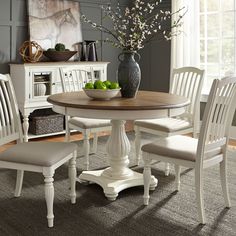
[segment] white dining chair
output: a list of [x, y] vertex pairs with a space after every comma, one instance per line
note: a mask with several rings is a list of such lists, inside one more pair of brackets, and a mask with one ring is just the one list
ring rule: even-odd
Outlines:
[[[85, 158], [85, 169], [88, 170], [89, 168], [89, 154], [96, 153], [97, 151], [97, 139], [98, 141], [97, 132], [111, 131], [111, 125], [110, 120], [102, 119], [94, 119], [78, 117], [70, 117], [66, 116], [66, 141], [70, 141], [70, 134], [71, 130], [77, 130], [83, 134], [83, 154]], [[81, 91], [87, 82], [94, 82], [95, 80], [94, 72], [92, 68], [84, 69], [83, 70], [69, 67], [61, 68], [60, 69], [63, 92], [68, 92]], [[90, 144], [89, 140], [92, 133], [93, 135], [93, 143], [90, 151]]]
[[[193, 133], [193, 137], [196, 137], [199, 128], [200, 114], [200, 99], [203, 82], [204, 75], [204, 71], [194, 67], [181, 67], [183, 68], [173, 69], [170, 82], [170, 93], [186, 97], [190, 99], [190, 105], [186, 109], [184, 113], [177, 117], [169, 117], [156, 119], [146, 120], [137, 120], [134, 122], [135, 138], [135, 152], [136, 164], [139, 165], [141, 157], [140, 146], [141, 148], [141, 133], [143, 132], [153, 134], [159, 137], [166, 137], [178, 134], [184, 134]], [[170, 171], [170, 166], [166, 162], [165, 175], [168, 176]]]
[[71, 143], [55, 142], [31, 142], [23, 143], [21, 122], [14, 89], [9, 75], [0, 74], [0, 146], [16, 140], [18, 143], [0, 153], [0, 168], [4, 168], [17, 170], [17, 178], [15, 192], [15, 197], [19, 197], [21, 193], [24, 171], [38, 172], [43, 174], [45, 185], [45, 194], [47, 209], [48, 226], [53, 228], [54, 220], [53, 207], [54, 193], [53, 178], [55, 170], [62, 165], [69, 161], [70, 192], [71, 200], [72, 205], [76, 202], [76, 193], [75, 189], [76, 179], [76, 153], [77, 145]]
[[220, 80], [216, 79], [213, 83], [206, 106], [198, 140], [192, 137], [179, 135], [162, 138], [155, 142], [147, 144], [142, 146], [144, 165], [144, 170], [143, 174], [144, 182], [144, 204], [149, 205], [149, 190], [151, 175], [151, 161], [154, 160], [166, 162], [174, 164], [176, 175], [175, 174], [176, 190], [180, 191], [180, 166], [182, 166], [195, 169], [195, 187], [199, 218], [201, 223], [205, 225], [206, 221], [204, 210], [203, 193], [203, 170], [218, 164], [220, 165], [220, 172], [221, 182], [225, 203], [227, 207], [231, 207], [228, 190], [227, 181], [227, 147], [229, 136], [229, 132], [236, 105], [235, 101], [236, 87], [236, 77], [230, 77]]

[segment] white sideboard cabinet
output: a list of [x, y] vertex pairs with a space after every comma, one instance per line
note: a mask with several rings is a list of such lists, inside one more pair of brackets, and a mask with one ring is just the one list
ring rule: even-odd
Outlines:
[[10, 72], [13, 83], [15, 90], [19, 108], [21, 113], [23, 117], [23, 121], [24, 141], [27, 142], [29, 138], [33, 138], [37, 136], [28, 135], [29, 123], [29, 116], [34, 110], [39, 109], [51, 108], [53, 106], [47, 102], [47, 98], [49, 95], [62, 92], [60, 73], [59, 68], [64, 67], [70, 67], [82, 69], [91, 68], [94, 74], [95, 78], [102, 80], [107, 80], [107, 66], [109, 62], [40, 62], [36, 63], [10, 64]]

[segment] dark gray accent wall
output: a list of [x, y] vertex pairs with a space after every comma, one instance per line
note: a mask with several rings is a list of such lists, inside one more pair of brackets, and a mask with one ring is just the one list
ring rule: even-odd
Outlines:
[[[21, 58], [18, 51], [22, 43], [29, 38], [28, 35], [27, 2], [26, 0], [0, 0], [0, 38], [1, 36], [0, 45], [0, 73], [9, 73], [9, 62], [22, 62]], [[154, 41], [145, 46], [145, 48], [140, 51], [141, 57], [140, 65], [142, 73], [141, 89], [161, 91], [168, 91], [169, 82], [170, 50], [170, 44], [167, 42], [156, 42]], [[116, 80], [116, 73], [119, 63], [117, 57], [121, 51], [108, 44], [100, 43], [98, 46], [98, 52], [99, 60], [107, 61], [111, 62], [108, 67], [108, 78], [111, 80]], [[80, 1], [81, 10], [87, 17], [96, 22], [100, 23], [104, 23], [100, 6], [110, 1], [108, 0], [82, 0]], [[83, 39], [92, 40], [97, 40], [105, 37], [102, 33], [91, 28], [89, 25], [82, 23], [82, 29]], [[120, 4], [123, 6], [130, 4], [131, 0], [119, 0]], [[170, 10], [170, 0], [165, 0], [163, 6]], [[118, 2], [116, 0], [111, 0], [112, 5]]]
[[[140, 52], [141, 58], [140, 65], [142, 74], [142, 78], [140, 88], [144, 90], [150, 90], [155, 91], [168, 92], [169, 90], [170, 67], [170, 56], [171, 46], [170, 41], [161, 40], [161, 41], [154, 40], [146, 45]], [[163, 12], [167, 10], [171, 11], [171, 0], [164, 0], [162, 3]]]
[[[27, 2], [26, 0], [0, 0], [0, 33], [1, 37], [0, 44], [0, 73], [9, 73], [9, 62], [22, 62], [21, 56], [19, 54], [19, 49], [22, 43], [29, 38], [28, 35]], [[116, 79], [116, 70], [118, 66], [118, 62], [117, 57], [120, 51], [108, 45], [100, 43], [97, 48], [98, 50], [98, 56], [99, 60], [107, 61], [111, 62], [108, 68], [108, 73], [109, 79], [114, 80]], [[102, 14], [101, 5], [107, 3], [107, 0], [84, 0], [80, 2], [81, 11], [90, 19], [98, 23], [102, 23]], [[102, 33], [91, 28], [89, 25], [82, 23], [82, 32], [84, 40], [99, 40], [103, 37]], [[128, 0], [124, 0], [119, 2], [125, 6]], [[116, 3], [116, 1], [111, 1], [112, 3]]]
[[4, 0], [0, 0], [0, 73], [8, 73], [9, 71], [8, 63], [11, 61], [15, 61], [20, 60], [18, 49], [23, 41], [27, 39], [28, 35], [26, 13], [26, 2], [23, 0], [10, 0], [6, 1]]

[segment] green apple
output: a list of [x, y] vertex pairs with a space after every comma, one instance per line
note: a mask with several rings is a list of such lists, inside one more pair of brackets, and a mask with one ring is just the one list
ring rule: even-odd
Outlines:
[[94, 83], [94, 88], [97, 89], [98, 85], [100, 88], [102, 84], [103, 86], [103, 81], [99, 80], [96, 80]]
[[102, 83], [107, 87], [108, 90], [110, 88], [111, 82], [112, 81], [107, 80]]
[[96, 89], [101, 89], [106, 90], [107, 89], [106, 85], [102, 83], [98, 83], [96, 87]]
[[119, 83], [115, 82], [111, 82], [110, 89], [116, 89], [120, 88], [119, 85]]
[[94, 84], [91, 82], [89, 82], [85, 84], [85, 89], [94, 89]]

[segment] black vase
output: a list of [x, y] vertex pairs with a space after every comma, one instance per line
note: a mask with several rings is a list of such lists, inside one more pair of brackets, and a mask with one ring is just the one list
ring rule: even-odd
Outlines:
[[[121, 93], [122, 97], [129, 98], [133, 98], [135, 97], [139, 87], [141, 78], [141, 71], [139, 65], [135, 60], [135, 55], [139, 56], [138, 57], [138, 61], [140, 60], [140, 56], [138, 53], [134, 52], [127, 51], [123, 51], [118, 57], [118, 58], [120, 62], [118, 69], [118, 82], [121, 88]], [[123, 56], [123, 60], [121, 60], [121, 56]]]

